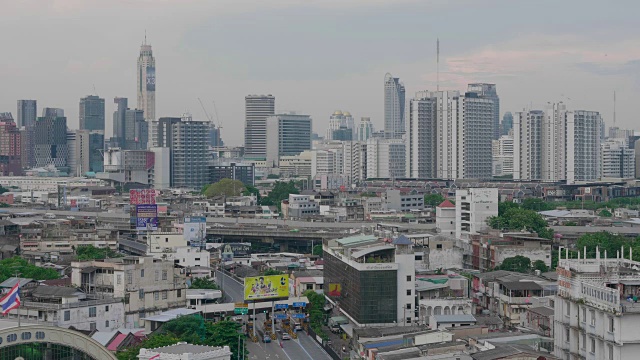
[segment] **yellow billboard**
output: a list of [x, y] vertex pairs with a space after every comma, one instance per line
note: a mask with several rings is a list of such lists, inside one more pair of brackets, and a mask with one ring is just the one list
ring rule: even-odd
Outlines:
[[271, 275], [267, 276], [249, 277], [244, 279], [244, 300], [253, 301], [280, 298], [287, 298], [289, 295], [289, 279], [287, 275]]

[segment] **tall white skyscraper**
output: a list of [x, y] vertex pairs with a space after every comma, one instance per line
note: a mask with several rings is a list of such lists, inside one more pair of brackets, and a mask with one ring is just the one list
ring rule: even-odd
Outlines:
[[620, 178], [624, 179], [633, 178], [635, 175], [635, 153], [634, 149], [629, 148], [627, 144], [627, 139], [621, 138], [612, 138], [601, 144], [601, 155], [602, 159], [601, 164], [602, 168], [601, 172], [602, 178]]
[[394, 78], [391, 74], [387, 73], [385, 76], [384, 87], [384, 126], [385, 138], [396, 139], [400, 139], [405, 131], [405, 89], [404, 84], [399, 81], [399, 78]]
[[542, 156], [543, 148], [541, 144], [542, 138], [543, 124], [545, 117], [545, 112], [538, 110], [532, 110], [528, 111], [516, 112], [513, 125], [513, 162], [513, 178], [517, 179], [538, 180], [542, 180]]
[[245, 157], [257, 159], [266, 159], [266, 148], [267, 144], [266, 137], [266, 118], [275, 114], [275, 97], [271, 95], [249, 95], [245, 97]]
[[155, 108], [156, 77], [155, 58], [154, 59], [151, 45], [146, 44], [146, 35], [145, 42], [141, 45], [140, 52], [137, 62], [137, 109], [143, 110], [145, 119], [148, 123], [148, 126], [151, 140], [148, 147], [157, 147], [157, 137], [158, 125]]
[[407, 147], [408, 151], [407, 158], [407, 175], [412, 178], [429, 179], [436, 177], [437, 137], [437, 98], [427, 91], [417, 92], [414, 98], [410, 100], [409, 111], [409, 118], [407, 130]]
[[[336, 110], [330, 117], [329, 122], [329, 126], [326, 132], [325, 140], [334, 140], [334, 131], [342, 129], [348, 129], [354, 131], [354, 121], [352, 115], [347, 111]], [[354, 138], [354, 136], [351, 137]]]
[[382, 178], [389, 179], [402, 178], [406, 177], [406, 145], [402, 139], [390, 139], [370, 138], [367, 143], [367, 158], [366, 162], [367, 170], [366, 174], [367, 178]]
[[374, 132], [374, 128], [372, 123], [369, 117], [362, 117], [360, 122], [358, 125], [356, 133], [356, 140], [366, 142], [368, 139], [372, 137]]

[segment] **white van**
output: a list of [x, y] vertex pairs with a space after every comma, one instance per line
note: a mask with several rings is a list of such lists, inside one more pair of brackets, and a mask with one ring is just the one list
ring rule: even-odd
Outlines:
[[55, 214], [51, 213], [45, 213], [44, 216], [45, 219], [54, 219], [56, 218]]

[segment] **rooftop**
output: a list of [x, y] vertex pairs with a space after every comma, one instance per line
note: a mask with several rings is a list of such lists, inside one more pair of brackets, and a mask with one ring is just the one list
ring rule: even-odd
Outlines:
[[475, 323], [476, 322], [476, 318], [472, 315], [466, 314], [458, 314], [454, 315], [434, 315], [434, 318], [436, 322], [441, 323], [441, 322], [448, 323], [464, 323], [471, 322]]
[[196, 354], [200, 354], [214, 351], [218, 351], [224, 348], [220, 347], [216, 347], [200, 345], [194, 345], [182, 342], [174, 345], [166, 346], [153, 349], [147, 349], [150, 351], [159, 353], [164, 354], [183, 354], [187, 353]]

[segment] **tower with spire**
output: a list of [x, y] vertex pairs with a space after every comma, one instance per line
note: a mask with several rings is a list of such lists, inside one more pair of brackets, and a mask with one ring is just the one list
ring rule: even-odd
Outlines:
[[146, 30], [144, 40], [140, 48], [140, 52], [137, 63], [137, 109], [144, 111], [144, 117], [148, 124], [149, 132], [149, 146], [156, 146], [157, 140], [157, 121], [155, 111], [156, 74], [155, 63], [151, 45], [147, 44]]

